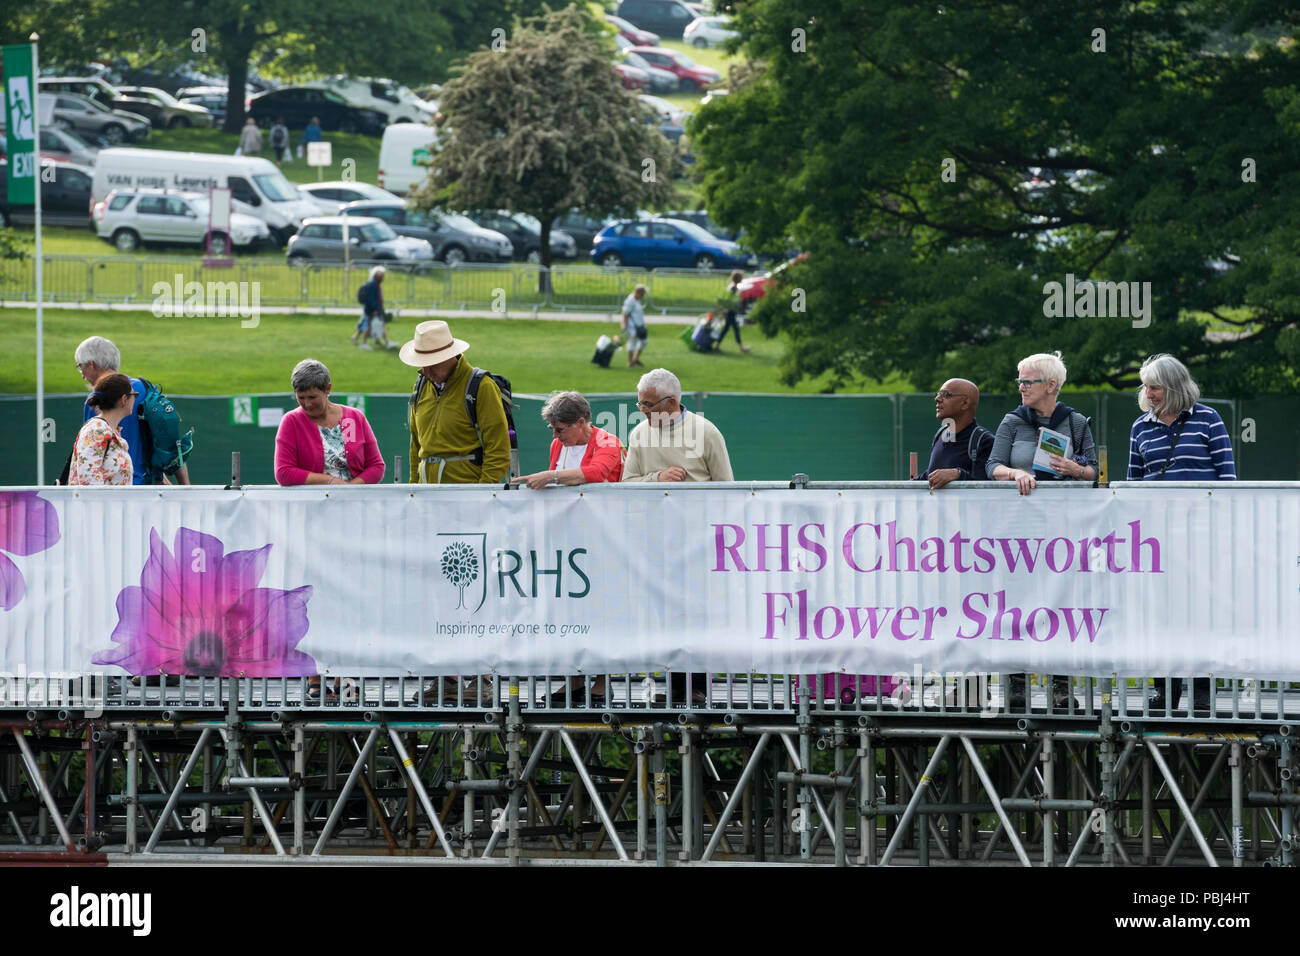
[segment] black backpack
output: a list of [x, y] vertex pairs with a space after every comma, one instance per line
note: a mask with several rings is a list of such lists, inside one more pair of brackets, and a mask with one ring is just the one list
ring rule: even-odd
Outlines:
[[[510, 469], [508, 478], [517, 477], [520, 473], [516, 427], [513, 419], [512, 386], [509, 379], [474, 366], [466, 387], [465, 398], [466, 412], [479, 440], [479, 446], [472, 462], [481, 468], [483, 460], [483, 436], [478, 424], [477, 397], [484, 376], [490, 376], [499, 389], [507, 421], [510, 450]], [[410, 400], [410, 416], [413, 423], [414, 411], [427, 380], [419, 373]]]

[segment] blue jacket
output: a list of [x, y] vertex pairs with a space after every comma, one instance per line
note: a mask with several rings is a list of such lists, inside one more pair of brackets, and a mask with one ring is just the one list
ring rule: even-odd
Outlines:
[[379, 284], [372, 280], [368, 280], [361, 288], [361, 293], [363, 309], [367, 316], [382, 313], [382, 292]]

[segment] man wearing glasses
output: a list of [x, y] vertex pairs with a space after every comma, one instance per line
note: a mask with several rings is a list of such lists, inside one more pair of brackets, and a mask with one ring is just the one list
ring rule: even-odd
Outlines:
[[[636, 426], [629, 436], [629, 447], [621, 481], [626, 482], [734, 481], [725, 441], [717, 428], [703, 417], [683, 409], [680, 403], [681, 385], [676, 376], [666, 369], [658, 368], [644, 374], [638, 384], [638, 408], [647, 418]], [[701, 672], [688, 674], [677, 672], [671, 675], [670, 687], [674, 704], [706, 705], [709, 701], [708, 674]]]
[[628, 453], [622, 477], [623, 482], [734, 481], [725, 441], [716, 426], [703, 417], [684, 409], [680, 404], [681, 386], [676, 376], [668, 370], [660, 368], [646, 373], [639, 381], [637, 408], [647, 417], [630, 433]]
[[927, 480], [931, 489], [935, 491], [956, 480], [986, 480], [986, 466], [994, 444], [994, 434], [978, 424], [975, 417], [980, 398], [979, 390], [972, 382], [960, 379], [950, 379], [944, 383], [935, 397], [936, 418], [943, 423], [935, 436], [927, 470], [917, 480]]

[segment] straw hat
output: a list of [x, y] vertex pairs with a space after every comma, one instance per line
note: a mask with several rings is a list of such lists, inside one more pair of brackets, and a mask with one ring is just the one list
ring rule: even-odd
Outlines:
[[448, 324], [440, 320], [431, 320], [419, 323], [415, 328], [413, 340], [402, 345], [399, 354], [401, 361], [410, 366], [421, 368], [437, 364], [464, 353], [469, 347], [469, 343], [452, 337]]

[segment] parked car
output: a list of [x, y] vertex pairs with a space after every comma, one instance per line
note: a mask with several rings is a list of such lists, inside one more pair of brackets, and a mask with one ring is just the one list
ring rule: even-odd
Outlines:
[[351, 181], [324, 181], [297, 186], [303, 198], [312, 203], [318, 210], [319, 215], [336, 215], [343, 205], [364, 200], [378, 200], [390, 204], [403, 205], [403, 199], [389, 191], [368, 183]]
[[618, 35], [623, 36], [634, 45], [653, 46], [659, 45], [660, 39], [658, 35], [650, 31], [641, 29], [620, 17], [610, 14], [606, 14], [604, 19], [618, 31]]
[[146, 139], [152, 126], [145, 118], [122, 110], [110, 109], [97, 101], [78, 95], [58, 93], [54, 112], [55, 122], [64, 124], [75, 132], [101, 135], [113, 145], [129, 140], [136, 141]]
[[433, 249], [433, 257], [453, 266], [466, 261], [509, 262], [514, 249], [509, 239], [500, 233], [483, 227], [464, 216], [436, 211], [413, 210], [398, 199], [394, 201], [369, 200], [350, 203], [341, 208], [342, 215], [374, 217], [383, 220], [398, 234], [427, 241]]
[[642, 93], [637, 96], [642, 102], [655, 111], [660, 118], [678, 126], [684, 126], [691, 115], [690, 111], [684, 109], [661, 97]]
[[[56, 126], [43, 126], [40, 130], [40, 152], [43, 158], [86, 166], [93, 167], [99, 147], [88, 142], [72, 130]], [[4, 125], [0, 123], [0, 138], [4, 133]], [[0, 153], [5, 145], [0, 141]]]
[[719, 239], [692, 223], [682, 220], [654, 218], [635, 220], [623, 220], [606, 226], [595, 237], [590, 255], [594, 263], [607, 266], [629, 266], [673, 268], [695, 268], [703, 270], [746, 268], [756, 264], [756, 258], [733, 243]]
[[589, 253], [596, 235], [611, 219], [599, 219], [587, 216], [577, 211], [573, 211], [552, 221], [552, 230], [561, 230], [573, 238], [578, 254], [584, 254]]
[[662, 38], [673, 39], [680, 39], [683, 35], [685, 28], [697, 17], [697, 13], [678, 0], [622, 0], [616, 12], [618, 17], [630, 22], [640, 29], [655, 32]]
[[227, 113], [228, 90], [224, 87], [191, 87], [178, 90], [177, 97], [180, 102], [200, 106], [206, 109], [212, 114], [214, 126], [220, 126], [224, 123]]
[[738, 230], [731, 230], [725, 229], [712, 220], [706, 211], [699, 210], [689, 211], [674, 210], [661, 213], [659, 217], [684, 220], [693, 223], [718, 238], [737, 243], [739, 234]]
[[433, 127], [422, 124], [402, 123], [390, 125], [385, 129], [380, 147], [377, 183], [383, 188], [395, 193], [403, 195], [424, 182], [430, 174], [430, 168], [424, 164], [433, 154], [437, 145], [438, 131]]
[[313, 116], [318, 117], [325, 132], [361, 133], [377, 137], [382, 135], [387, 119], [385, 115], [375, 110], [358, 108], [350, 105], [342, 96], [330, 90], [301, 87], [286, 87], [281, 89], [255, 95], [249, 101], [247, 112], [262, 128], [269, 128], [279, 116], [284, 118], [287, 126], [292, 130], [303, 130]]
[[296, 236], [290, 239], [286, 252], [286, 259], [291, 264], [313, 261], [344, 261], [344, 226], [348, 232], [349, 259], [391, 261], [394, 265], [413, 269], [429, 265], [433, 260], [433, 251], [430, 243], [422, 239], [398, 235], [384, 220], [374, 217], [344, 216], [331, 216], [307, 219]]
[[738, 293], [742, 306], [742, 311], [748, 311], [754, 303], [763, 297], [771, 286], [776, 276], [790, 267], [807, 259], [807, 253], [800, 253], [783, 262], [763, 275], [746, 277], [738, 284]]
[[632, 47], [628, 52], [635, 53], [648, 62], [651, 66], [666, 70], [677, 76], [680, 90], [687, 92], [704, 89], [720, 81], [721, 75], [715, 70], [697, 65], [686, 54], [663, 47]]
[[[88, 166], [42, 158], [41, 167], [51, 170], [52, 181], [41, 176], [42, 223], [49, 225], [65, 225], [84, 228], [89, 221], [88, 212], [90, 204], [93, 170]], [[0, 158], [0, 229], [16, 225], [31, 225], [34, 221], [34, 206], [28, 205], [10, 207], [8, 203], [7, 184], [7, 161]]]
[[140, 86], [124, 86], [118, 88], [121, 92], [138, 101], [145, 101], [148, 105], [148, 112], [132, 107], [122, 107], [133, 112], [137, 112], [149, 119], [155, 128], [213, 128], [215, 124], [213, 113], [204, 106], [194, 103], [183, 102], [160, 88]]
[[698, 48], [704, 48], [716, 46], [729, 39], [738, 36], [738, 32], [729, 28], [729, 18], [720, 16], [702, 16], [691, 22], [686, 28], [683, 34], [683, 40]]
[[123, 101], [135, 99], [128, 96], [108, 81], [103, 74], [82, 76], [42, 76], [38, 82], [42, 93], [65, 93], [86, 97], [110, 109], [121, 108]]
[[[207, 246], [211, 212], [208, 196], [197, 193], [157, 189], [115, 189], [102, 201], [96, 204], [92, 213], [93, 225], [100, 238], [110, 242], [121, 251], [131, 251], [146, 243]], [[232, 248], [245, 248], [270, 239], [270, 231], [264, 221], [232, 210], [228, 232], [212, 232], [210, 248], [215, 255], [224, 255]]]
[[650, 82], [648, 74], [644, 71], [624, 63], [614, 63], [614, 70], [619, 77], [624, 88], [632, 90], [640, 90], [648, 87]]
[[432, 123], [437, 109], [414, 94], [410, 89], [387, 79], [357, 78], [344, 75], [336, 75], [325, 79], [301, 84], [302, 88], [329, 90], [339, 95], [351, 106], [376, 112], [383, 115], [387, 124], [411, 122], [425, 124]]
[[[540, 223], [533, 217], [526, 214], [498, 210], [494, 212], [482, 211], [471, 211], [464, 215], [482, 227], [502, 234], [512, 243], [512, 257], [518, 261], [540, 262]], [[573, 238], [561, 230], [552, 230], [548, 241], [552, 259], [574, 259], [577, 255], [577, 246]]]
[[629, 48], [620, 54], [622, 62], [645, 73], [647, 77], [647, 88], [654, 92], [676, 92], [679, 88], [681, 82], [675, 73], [657, 67], [633, 51], [633, 48]]

